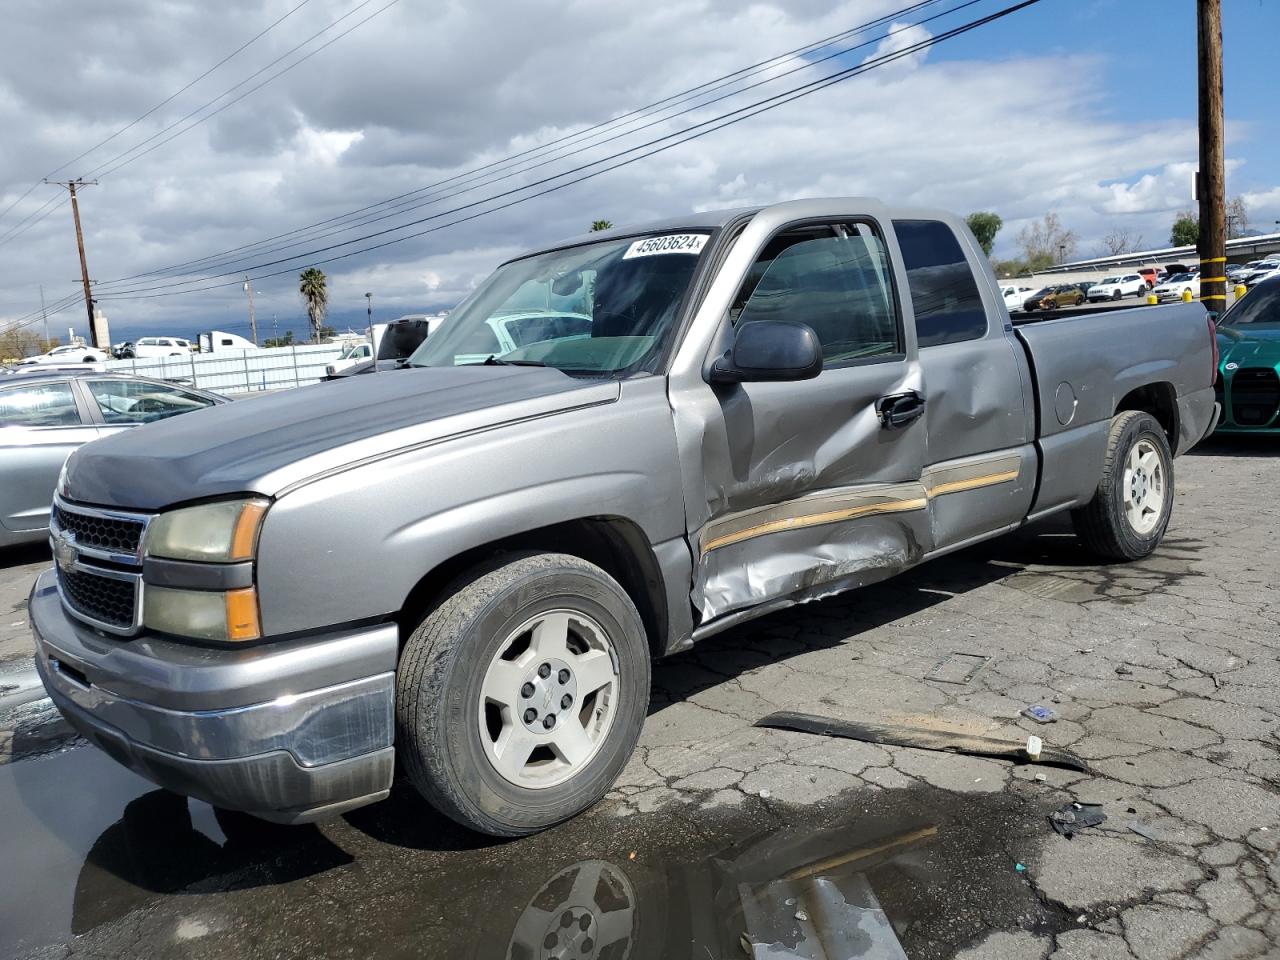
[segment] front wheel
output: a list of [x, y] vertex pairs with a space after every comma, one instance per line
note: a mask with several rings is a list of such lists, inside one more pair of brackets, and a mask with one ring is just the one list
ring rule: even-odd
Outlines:
[[1111, 298], [1114, 301], [1119, 301], [1122, 297], [1122, 293], [1119, 289], [1115, 289], [1112, 293]]
[[1104, 459], [1102, 476], [1092, 500], [1085, 507], [1072, 511], [1073, 525], [1078, 538], [1092, 552], [1111, 559], [1134, 560], [1147, 556], [1157, 547], [1163, 537], [1171, 515], [1174, 487], [1172, 454], [1163, 428], [1150, 414], [1140, 411], [1126, 411], [1113, 418]]
[[502, 558], [463, 577], [448, 589], [448, 598], [420, 622], [408, 640], [397, 673], [397, 750], [412, 783], [435, 808], [467, 827], [494, 836], [521, 836], [552, 826], [590, 807], [609, 789], [633, 752], [647, 710], [650, 684], [650, 655], [644, 627], [631, 598], [603, 569], [571, 555], [544, 553]]

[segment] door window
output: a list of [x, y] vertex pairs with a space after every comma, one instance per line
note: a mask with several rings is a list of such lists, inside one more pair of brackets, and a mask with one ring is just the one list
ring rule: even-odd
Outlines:
[[810, 226], [787, 231], [772, 239], [754, 264], [729, 314], [734, 324], [768, 320], [788, 320], [807, 324], [818, 334], [826, 366], [901, 354], [903, 350], [884, 243], [868, 223]]
[[71, 386], [65, 382], [56, 382], [30, 385], [0, 390], [0, 426], [45, 427], [75, 425], [80, 425], [81, 421]]
[[166, 418], [213, 405], [213, 400], [173, 387], [141, 381], [121, 380], [93, 380], [86, 384], [98, 405], [105, 423], [119, 425], [143, 423]]
[[979, 339], [987, 334], [987, 317], [975, 279], [961, 246], [952, 230], [943, 222], [928, 220], [897, 220], [894, 224], [907, 273], [909, 290], [914, 309], [918, 343], [922, 347]]

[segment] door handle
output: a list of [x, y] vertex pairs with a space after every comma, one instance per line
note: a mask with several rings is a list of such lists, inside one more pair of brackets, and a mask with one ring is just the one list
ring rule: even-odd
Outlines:
[[902, 393], [884, 396], [876, 401], [875, 409], [883, 429], [892, 430], [901, 429], [920, 417], [925, 411], [925, 398], [915, 390]]

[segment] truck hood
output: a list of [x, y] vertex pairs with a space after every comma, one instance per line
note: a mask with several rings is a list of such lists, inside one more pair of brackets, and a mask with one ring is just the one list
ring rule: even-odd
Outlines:
[[581, 380], [549, 368], [467, 366], [452, 368], [419, 368], [321, 383], [226, 404], [135, 428], [85, 445], [68, 460], [65, 496], [84, 503], [147, 510], [201, 498], [247, 492], [274, 496], [286, 488], [323, 473], [470, 432], [616, 400], [620, 389], [616, 381]]

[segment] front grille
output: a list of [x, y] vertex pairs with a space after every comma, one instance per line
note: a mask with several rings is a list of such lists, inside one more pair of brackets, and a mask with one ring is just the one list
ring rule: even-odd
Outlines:
[[134, 627], [137, 579], [126, 580], [95, 573], [84, 567], [76, 567], [71, 569], [58, 569], [62, 598], [74, 612], [113, 627], [124, 630]]
[[144, 529], [144, 522], [79, 512], [59, 504], [54, 506], [54, 518], [58, 528], [73, 533], [77, 545], [125, 554], [137, 554]]
[[1230, 391], [1232, 420], [1242, 426], [1264, 426], [1272, 421], [1280, 408], [1280, 377], [1273, 368], [1250, 368], [1238, 369], [1232, 378]]

